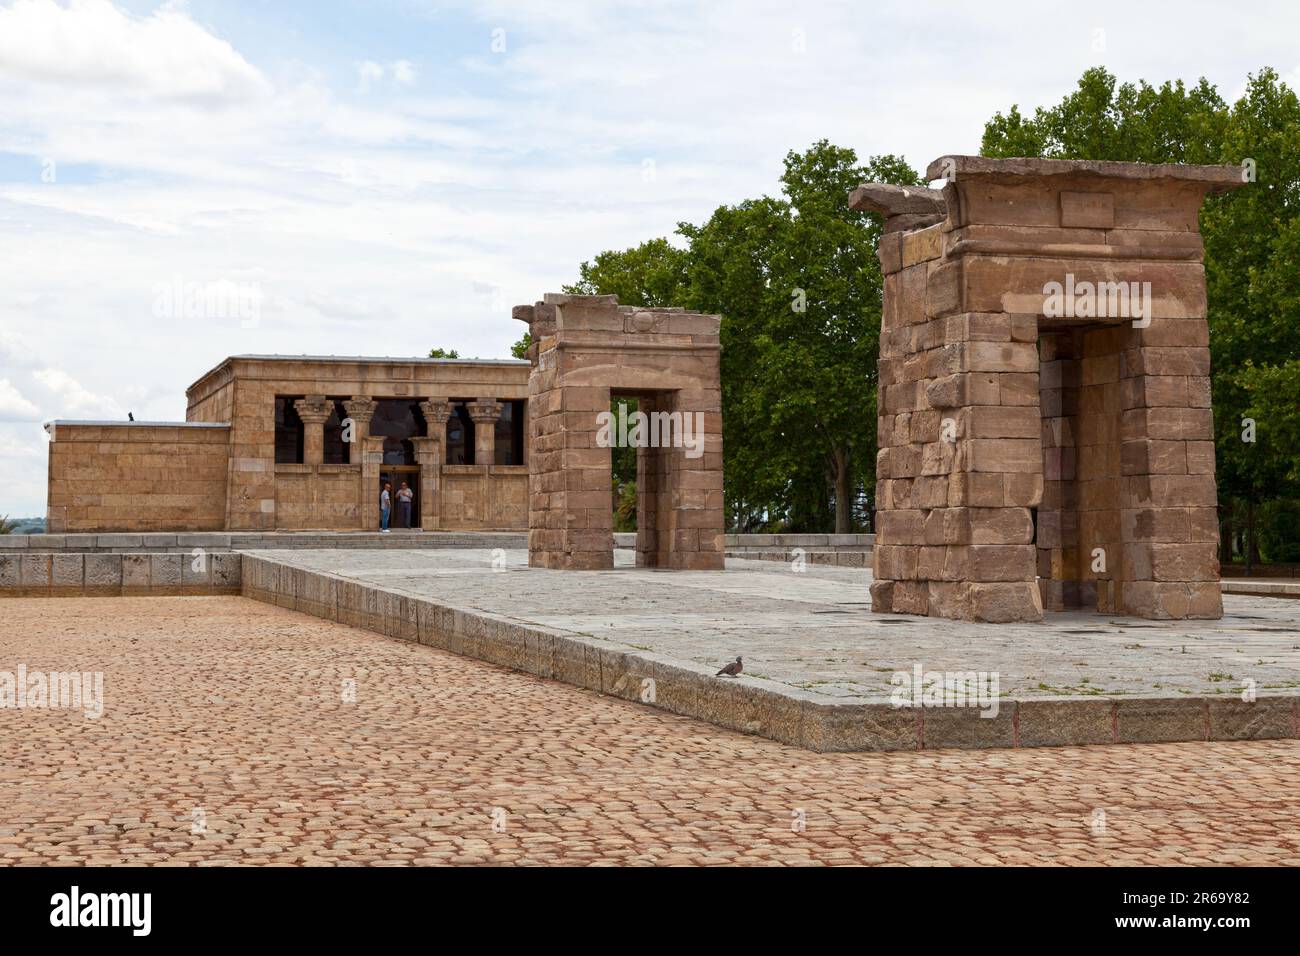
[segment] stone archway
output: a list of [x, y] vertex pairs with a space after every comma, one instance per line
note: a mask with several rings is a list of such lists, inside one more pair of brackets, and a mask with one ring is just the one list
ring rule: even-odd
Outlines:
[[1221, 618], [1206, 295], [1197, 215], [1205, 196], [1242, 185], [1240, 167], [956, 157], [935, 161], [927, 175], [947, 181], [943, 191], [872, 184], [855, 190], [850, 204], [886, 217], [878, 252], [885, 277], [880, 356], [874, 610], [990, 621], [1039, 620], [1046, 608], [1082, 607], [1152, 618]]
[[675, 309], [645, 309], [619, 305], [617, 297], [547, 294], [541, 303], [514, 308], [513, 317], [529, 324], [533, 368], [529, 382], [529, 553], [532, 566], [569, 569], [613, 568], [610, 443], [607, 425], [612, 393], [642, 395], [649, 427], [638, 450], [638, 502], [637, 565], [670, 569], [722, 569], [724, 561], [719, 317]]

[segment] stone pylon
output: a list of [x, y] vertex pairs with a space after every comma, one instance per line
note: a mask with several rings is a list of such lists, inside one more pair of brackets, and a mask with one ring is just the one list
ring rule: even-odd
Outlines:
[[999, 622], [1041, 619], [1043, 609], [1079, 607], [1152, 618], [1221, 617], [1206, 295], [1198, 214], [1205, 197], [1243, 184], [1242, 168], [952, 156], [933, 162], [927, 176], [946, 182], [942, 190], [869, 184], [852, 193], [851, 205], [886, 218], [878, 252], [884, 277], [878, 404], [877, 530], [873, 610]]
[[[514, 308], [513, 317], [529, 323], [533, 367], [529, 382], [529, 564], [546, 568], [593, 569], [613, 568], [613, 514], [611, 490], [611, 447], [624, 441], [637, 447], [637, 565], [677, 569], [722, 569], [724, 560], [719, 317], [673, 309], [646, 309], [619, 305], [617, 297], [547, 294], [542, 302]], [[645, 420], [639, 434], [610, 420], [611, 399], [616, 396], [635, 398]]]

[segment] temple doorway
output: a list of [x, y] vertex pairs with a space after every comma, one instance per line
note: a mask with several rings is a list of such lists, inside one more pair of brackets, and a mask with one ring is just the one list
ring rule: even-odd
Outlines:
[[[378, 487], [376, 491], [376, 502], [385, 483], [391, 483], [392, 511], [390, 522], [390, 529], [420, 528], [420, 465], [385, 465], [380, 474]], [[398, 493], [404, 481], [412, 492], [412, 500], [409, 525], [403, 524], [403, 513], [400, 507]]]

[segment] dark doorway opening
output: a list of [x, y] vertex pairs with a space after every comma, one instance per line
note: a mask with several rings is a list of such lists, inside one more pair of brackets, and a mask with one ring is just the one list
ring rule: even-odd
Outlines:
[[[377, 499], [386, 482], [391, 484], [390, 492], [392, 507], [390, 518], [390, 529], [420, 528], [419, 466], [407, 465], [386, 465], [380, 473], [379, 484], [376, 494]], [[409, 514], [409, 523], [404, 523], [404, 514], [399, 493], [402, 489], [403, 481], [412, 493]]]

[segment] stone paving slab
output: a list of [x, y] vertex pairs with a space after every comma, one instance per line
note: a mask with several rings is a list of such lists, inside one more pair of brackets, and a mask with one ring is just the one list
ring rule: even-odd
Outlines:
[[[632, 555], [620, 552], [613, 572], [560, 572], [526, 567], [526, 553], [465, 549], [454, 551], [262, 551], [244, 556], [244, 594], [625, 697], [643, 696], [650, 680], [659, 707], [818, 750], [1007, 746], [1300, 736], [1300, 635], [1293, 603], [1228, 595], [1223, 621], [1157, 622], [1081, 613], [1051, 614], [1043, 624], [992, 625], [870, 613], [868, 570], [811, 565], [802, 574], [771, 562], [731, 560], [725, 572], [661, 572], [631, 567]], [[894, 707], [895, 674], [912, 674], [981, 672], [997, 674], [998, 714], [983, 718], [975, 708]], [[712, 673], [736, 654], [745, 655], [745, 676], [731, 682]], [[1260, 700], [1242, 704], [1248, 687]]]

